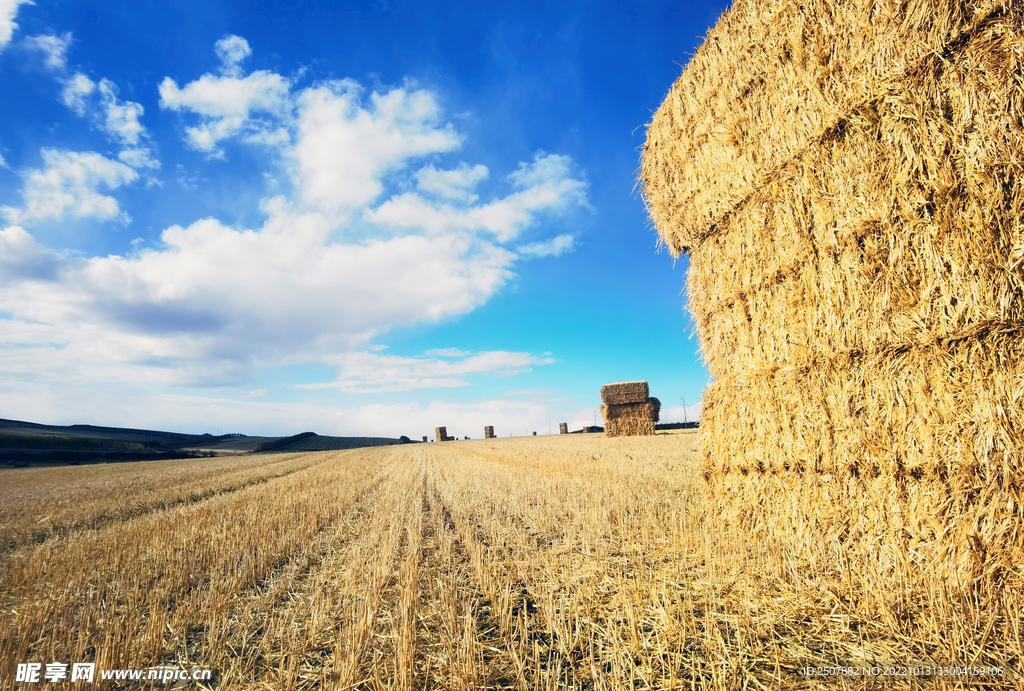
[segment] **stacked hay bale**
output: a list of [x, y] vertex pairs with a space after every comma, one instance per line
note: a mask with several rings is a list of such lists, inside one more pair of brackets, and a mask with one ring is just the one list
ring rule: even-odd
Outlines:
[[567, 423], [562, 422], [564, 423], [559, 423], [559, 428], [560, 434], [569, 434], [568, 426]]
[[607, 437], [646, 435], [654, 435], [660, 409], [660, 400], [649, 397], [649, 387], [647, 381], [637, 381], [603, 385], [601, 390], [602, 404], [601, 411], [605, 424], [605, 433]]
[[815, 514], [814, 525], [854, 545], [883, 544], [897, 560], [913, 551], [926, 564], [939, 555], [955, 580], [976, 585], [982, 575], [994, 577], [1024, 560], [1024, 104], [1022, 4], [1017, 0], [963, 3], [950, 0], [736, 0], [695, 55], [648, 126], [640, 180], [651, 217], [673, 254], [689, 253], [688, 299], [712, 381], [703, 400], [701, 432], [704, 473], [726, 510], [750, 520], [767, 519], [768, 492], [778, 490], [779, 505]]
[[493, 426], [484, 426], [484, 439], [490, 439], [495, 438], [494, 430]]
[[453, 441], [454, 437], [447, 436], [446, 426], [445, 428], [444, 426], [435, 428], [435, 437], [438, 442], [445, 441]]

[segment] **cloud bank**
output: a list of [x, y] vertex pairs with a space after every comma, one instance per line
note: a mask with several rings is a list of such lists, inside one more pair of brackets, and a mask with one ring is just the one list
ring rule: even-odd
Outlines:
[[141, 105], [120, 99], [115, 83], [66, 70], [69, 36], [37, 38], [37, 45], [62, 85], [61, 100], [120, 148], [117, 160], [92, 152], [42, 149], [42, 167], [21, 171], [23, 205], [0, 209], [10, 225], [0, 230], [0, 344], [5, 360], [0, 386], [19, 388], [29, 381], [57, 386], [140, 382], [160, 386], [246, 386], [257, 368], [312, 363], [335, 367], [338, 378], [305, 388], [367, 393], [465, 386], [473, 376], [506, 376], [554, 361], [546, 355], [497, 351], [470, 354], [452, 350], [412, 358], [377, 354], [371, 341], [397, 326], [436, 322], [480, 307], [510, 279], [517, 260], [563, 254], [575, 246], [572, 234], [516, 246], [525, 231], [546, 219], [587, 207], [587, 182], [569, 157], [539, 152], [496, 181], [489, 196], [478, 189], [492, 171], [466, 160], [443, 166], [464, 140], [447, 120], [435, 93], [408, 85], [372, 91], [349, 79], [298, 87], [280, 73], [242, 70], [252, 51], [245, 39], [230, 35], [215, 44], [218, 68], [182, 85], [169, 75], [159, 85], [160, 106], [180, 116], [182, 144], [212, 159], [227, 159], [230, 146], [256, 146], [272, 153], [273, 173], [291, 182], [290, 191], [261, 201], [262, 225], [234, 228], [215, 218], [187, 219], [162, 231], [159, 242], [121, 255], [81, 257], [40, 246], [30, 233], [33, 223], [82, 217], [127, 224], [131, 220], [117, 199], [117, 191], [158, 167]]

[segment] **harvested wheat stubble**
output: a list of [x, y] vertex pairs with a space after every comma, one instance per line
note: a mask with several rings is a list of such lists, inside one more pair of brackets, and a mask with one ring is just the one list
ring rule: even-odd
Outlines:
[[615, 405], [637, 403], [642, 403], [646, 401], [649, 396], [649, 387], [647, 381], [628, 382], [602, 385], [601, 394], [602, 402], [606, 405]]
[[[750, 521], [777, 522], [794, 496], [809, 534], [828, 534], [854, 555], [882, 549], [906, 567], [892, 574], [973, 588], [977, 610], [992, 621], [986, 650], [1019, 639], [1000, 616], [1002, 594], [1020, 580], [1024, 543], [1024, 74], [1024, 4], [1017, 0], [965, 3], [948, 0], [736, 1], [691, 61], [648, 127], [641, 174], [644, 197], [662, 239], [675, 253], [689, 252], [688, 300], [713, 382], [705, 395], [701, 426], [703, 470], [725, 513]], [[874, 533], [863, 526], [869, 513], [881, 521]]]
[[601, 411], [605, 424], [605, 433], [607, 437], [646, 435], [653, 435], [655, 431], [655, 406], [649, 400], [643, 402], [615, 405], [602, 405]]

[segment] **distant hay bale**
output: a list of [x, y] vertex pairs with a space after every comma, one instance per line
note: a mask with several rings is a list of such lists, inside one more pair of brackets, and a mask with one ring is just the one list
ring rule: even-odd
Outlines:
[[428, 442], [428, 437], [427, 435], [423, 435], [422, 440], [424, 442]]
[[568, 434], [569, 432], [567, 423], [562, 422], [564, 423], [559, 423], [559, 428], [560, 434]]
[[494, 426], [484, 426], [484, 438], [489, 439], [495, 438], [494, 430]]
[[601, 392], [602, 402], [606, 405], [616, 405], [645, 402], [649, 396], [649, 389], [647, 381], [636, 381], [632, 382], [627, 382], [602, 385]]
[[601, 412], [605, 422], [605, 434], [609, 437], [647, 435], [653, 435], [655, 431], [655, 406], [648, 399], [643, 402], [614, 405], [602, 405]]
[[919, 540], [951, 564], [980, 543], [992, 564], [1024, 546], [1024, 253], [1024, 4], [1018, 1], [736, 0], [689, 63], [648, 126], [641, 168], [642, 192], [662, 240], [675, 254], [689, 253], [688, 299], [712, 381], [704, 397], [700, 429], [703, 471], [719, 495], [764, 508], [763, 484], [800, 482], [804, 500], [828, 495], [839, 503], [802, 505], [849, 517], [865, 496], [886, 502], [904, 517], [884, 524], [893, 546]]
[[451, 437], [447, 435], [446, 427], [437, 427], [435, 430], [435, 434], [437, 442], [446, 441], [453, 441], [455, 437]]

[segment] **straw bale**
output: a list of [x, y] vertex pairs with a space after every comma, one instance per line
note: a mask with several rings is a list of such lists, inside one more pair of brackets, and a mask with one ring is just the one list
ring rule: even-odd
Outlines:
[[[649, 124], [641, 171], [642, 192], [662, 240], [674, 253], [689, 252], [688, 300], [712, 382], [704, 396], [701, 429], [704, 477], [722, 498], [721, 510], [756, 517], [767, 525], [781, 520], [764, 495], [856, 522], [857, 511], [893, 533], [887, 549], [908, 558], [896, 535], [916, 535], [950, 566], [986, 556], [978, 568], [988, 569], [1002, 549], [1020, 550], [1024, 524], [1020, 501], [1024, 480], [1024, 2], [1003, 0], [966, 3], [947, 0], [736, 0], [700, 48]], [[933, 521], [929, 533], [907, 521]], [[826, 527], [831, 519], [818, 517], [811, 523]], [[876, 538], [864, 533], [862, 547]]]
[[657, 423], [660, 419], [660, 414], [661, 404], [660, 399], [653, 397], [647, 399], [647, 403], [651, 404], [652, 416], [653, 422]]
[[489, 439], [491, 438], [495, 438], [494, 430], [493, 426], [484, 426], [484, 437]]
[[435, 437], [438, 442], [451, 440], [453, 438], [447, 437], [446, 427], [437, 427], [435, 430]]
[[604, 419], [605, 434], [609, 437], [647, 435], [653, 435], [655, 431], [655, 406], [646, 399], [644, 402], [613, 405], [602, 405], [601, 412]]
[[607, 405], [616, 405], [636, 403], [642, 403], [646, 401], [649, 396], [649, 387], [647, 381], [636, 381], [632, 382], [627, 382], [602, 385], [601, 392], [602, 402]]
[[[909, 567], [928, 573], [953, 591], [971, 591], [991, 603], [999, 597], [1000, 588], [1011, 582], [1024, 585], [1019, 565], [1024, 562], [1024, 533], [1019, 529], [1024, 519], [1024, 507], [1019, 490], [991, 484], [979, 485], [974, 496], [950, 493], [947, 483], [931, 478], [910, 482], [882, 474], [872, 479], [838, 474], [751, 473], [747, 475], [735, 474], [715, 476], [708, 485], [718, 520], [741, 528], [748, 535], [770, 537], [794, 546], [812, 538], [826, 542], [841, 552], [854, 570], [862, 570], [872, 563], [882, 566], [881, 571], [906, 576]], [[893, 582], [893, 591], [899, 591], [907, 585]]]
[[568, 434], [569, 432], [567, 424], [567, 423], [562, 422], [564, 423], [559, 423], [559, 428], [560, 434]]
[[[666, 243], [678, 254], [724, 226], [726, 218], [770, 181], [786, 164], [823, 142], [842, 137], [848, 126], [861, 124], [864, 110], [927, 85], [927, 74], [948, 67], [952, 57], [966, 67], [977, 65], [1008, 77], [1015, 63], [999, 62], [1005, 56], [1019, 61], [1020, 53], [998, 54], [1016, 39], [1022, 9], [1014, 0], [962, 3], [945, 0], [847, 0], [837, 3], [830, 0], [785, 1], [737, 0], [710, 33], [650, 123], [643, 156], [642, 181], [650, 212]], [[974, 118], [980, 110], [970, 110], [948, 118], [955, 127], [957, 118]], [[965, 93], [983, 110], [986, 93]], [[903, 141], [878, 142], [882, 145], [900, 147]], [[1011, 91], [1003, 81], [996, 93]], [[906, 120], [913, 120], [917, 113], [907, 112]]]
[[[781, 437], [808, 437], [786, 421], [788, 416], [807, 429], [827, 430], [828, 442], [803, 444], [804, 459], [845, 453], [831, 446], [845, 434], [833, 426], [879, 427], [911, 392], [892, 381], [906, 357], [933, 365], [917, 367], [915, 376], [948, 380], [948, 392], [931, 398], [948, 430], [960, 427], [981, 435], [960, 444], [975, 461], [1000, 446], [1019, 459], [1020, 437], [976, 424], [974, 408], [998, 409], [1007, 430], [1020, 420], [1019, 373], [1011, 367], [1024, 324], [1024, 230], [1024, 152], [1021, 5], [1007, 2], [968, 5], [919, 0], [908, 4], [849, 2], [757, 3], [740, 0], [715, 28], [651, 123], [644, 155], [643, 184], [651, 212], [665, 241], [676, 251], [690, 249], [689, 300], [714, 385], [710, 397], [719, 402], [705, 417], [705, 427], [748, 430], [746, 412], [725, 410], [747, 396], [761, 396], [768, 382], [790, 388], [768, 394], [793, 400], [776, 408]], [[914, 413], [903, 446], [914, 438], [913, 427], [932, 429], [914, 447], [943, 448], [941, 430]], [[747, 134], [724, 149], [736, 155], [726, 161], [709, 142], [731, 127]], [[713, 218], [704, 216], [713, 205], [695, 202], [707, 194], [724, 206]], [[773, 417], [752, 399], [745, 402], [753, 418]], [[820, 391], [804, 394], [811, 371]], [[811, 403], [822, 395], [835, 398], [830, 407]], [[789, 413], [799, 401], [809, 417]]]

